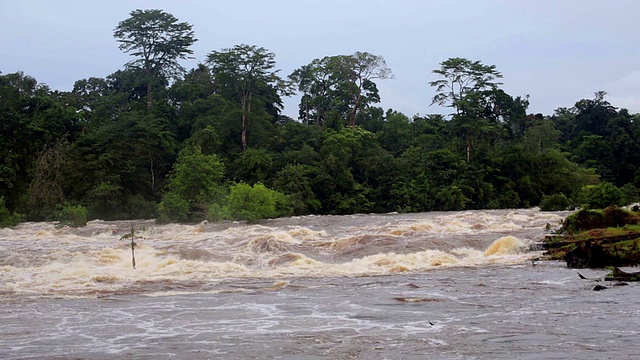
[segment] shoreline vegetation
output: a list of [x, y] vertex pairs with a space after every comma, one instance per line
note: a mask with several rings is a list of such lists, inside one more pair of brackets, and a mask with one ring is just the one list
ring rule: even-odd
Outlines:
[[[502, 73], [493, 65], [458, 57], [443, 60], [437, 69], [425, 69], [433, 81], [425, 83], [425, 99], [450, 109], [450, 114], [409, 115], [376, 106], [380, 101], [379, 82], [393, 80], [393, 74], [382, 56], [362, 51], [313, 59], [286, 76], [280, 74], [273, 53], [259, 46], [242, 44], [209, 52], [197, 67], [185, 70], [179, 61], [194, 55], [190, 47], [197, 39], [192, 27], [162, 10], [133, 10], [129, 17], [114, 26], [114, 44], [132, 59], [106, 78], [93, 77], [77, 80], [72, 91], [56, 91], [21, 72], [0, 75], [0, 227], [14, 226], [22, 221], [58, 221], [61, 226], [83, 226], [89, 220], [157, 219], [161, 223], [236, 220], [250, 221], [296, 215], [447, 211], [539, 207], [544, 211], [605, 207], [640, 202], [640, 114], [632, 114], [609, 103], [604, 91], [546, 115], [528, 113], [530, 96], [511, 95], [502, 90]], [[282, 97], [299, 96], [299, 117], [295, 119], [282, 115]]]
[[[604, 281], [640, 281], [640, 272], [629, 273], [622, 271], [618, 267], [636, 266], [640, 264], [640, 210], [637, 204], [627, 209], [611, 206], [604, 209], [582, 209], [570, 215], [563, 221], [562, 226], [555, 234], [547, 235], [542, 247], [546, 250], [544, 254], [546, 260], [565, 261], [568, 268], [611, 268], [611, 273], [604, 277]], [[607, 287], [600, 286], [593, 290], [601, 290]], [[585, 277], [578, 273], [581, 278], [586, 279]]]

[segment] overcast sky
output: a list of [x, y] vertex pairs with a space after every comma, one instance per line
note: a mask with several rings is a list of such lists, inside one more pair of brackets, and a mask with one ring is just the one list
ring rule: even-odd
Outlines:
[[[640, 113], [640, 20], [640, 1], [633, 0], [270, 0], [102, 0], [0, 0], [0, 70], [4, 74], [21, 71], [56, 90], [70, 91], [76, 80], [92, 77], [104, 77], [122, 68], [130, 58], [119, 50], [112, 31], [134, 9], [162, 9], [193, 25], [197, 40], [193, 47], [195, 59], [182, 64], [189, 69], [203, 61], [209, 52], [242, 44], [258, 45], [275, 53], [278, 67], [283, 77], [316, 58], [332, 55], [346, 55], [361, 51], [383, 56], [396, 78], [378, 82], [384, 109], [392, 108], [408, 115], [442, 113], [448, 110], [429, 106], [434, 92], [427, 82], [437, 79], [431, 72], [449, 57], [462, 57], [495, 65], [504, 75], [502, 88], [512, 96], [530, 94], [530, 112], [551, 115], [557, 107], [571, 107], [578, 99], [593, 98], [593, 92], [604, 90], [609, 94], [606, 99], [616, 107], [627, 108], [633, 113]], [[298, 96], [285, 100], [285, 114], [297, 118]]]

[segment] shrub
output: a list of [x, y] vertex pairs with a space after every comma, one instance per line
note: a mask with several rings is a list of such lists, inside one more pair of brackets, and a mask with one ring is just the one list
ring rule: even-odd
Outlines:
[[58, 223], [57, 227], [67, 226], [72, 227], [84, 227], [87, 223], [87, 210], [84, 206], [76, 205], [78, 206], [66, 205], [58, 212], [57, 217]]
[[158, 213], [159, 215], [156, 221], [160, 223], [179, 222], [184, 222], [189, 219], [190, 209], [190, 203], [175, 192], [169, 192], [164, 195], [162, 200], [158, 206]]
[[633, 225], [638, 224], [640, 218], [632, 213], [623, 209], [614, 206], [601, 210], [583, 209], [567, 217], [563, 224], [563, 230], [574, 233], [592, 229], [599, 229], [613, 227], [621, 227], [628, 224]]
[[559, 211], [566, 210], [570, 205], [568, 198], [564, 194], [560, 193], [560, 194], [547, 195], [543, 196], [539, 206], [541, 211]]
[[219, 204], [215, 203], [217, 204], [212, 204], [209, 208], [206, 215], [206, 220], [216, 222], [222, 221], [221, 220], [230, 218], [230, 214], [226, 213], [226, 208], [224, 208]]
[[208, 216], [208, 209], [212, 204], [220, 201], [224, 192], [221, 182], [224, 176], [224, 166], [220, 161], [217, 155], [213, 154], [207, 155], [202, 153], [201, 148], [197, 146], [187, 146], [180, 152], [168, 178], [167, 191], [158, 207], [158, 216], [157, 221], [161, 223], [174, 222], [199, 221]]
[[625, 197], [622, 191], [612, 184], [607, 182], [603, 182], [597, 185], [588, 185], [583, 187], [579, 195], [580, 203], [583, 208], [590, 209], [602, 209], [612, 205], [620, 206], [624, 204]]
[[291, 208], [285, 195], [274, 190], [269, 189], [260, 183], [251, 186], [245, 183], [241, 183], [231, 186], [229, 195], [226, 200], [226, 205], [223, 212], [230, 218], [234, 220], [244, 220], [251, 221], [268, 218], [273, 218], [287, 215], [291, 213]]
[[126, 208], [127, 214], [125, 215], [129, 218], [146, 219], [153, 219], [157, 214], [157, 204], [153, 201], [147, 200], [140, 194], [136, 194], [129, 197], [126, 202]]
[[0, 197], [0, 228], [9, 227], [13, 227], [25, 219], [24, 215], [10, 212], [6, 207], [5, 201], [3, 197]]
[[623, 186], [620, 189], [624, 195], [624, 204], [627, 205], [635, 203], [640, 202], [640, 189], [639, 189], [632, 184], [628, 183]]

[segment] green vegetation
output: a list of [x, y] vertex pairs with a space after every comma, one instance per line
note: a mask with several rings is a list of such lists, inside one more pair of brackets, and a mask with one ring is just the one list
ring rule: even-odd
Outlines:
[[13, 213], [9, 211], [6, 207], [5, 202], [3, 197], [0, 197], [0, 228], [11, 227], [15, 226], [19, 223], [24, 219], [24, 215]]
[[60, 227], [64, 226], [75, 227], [84, 227], [87, 223], [87, 210], [85, 207], [78, 205], [74, 206], [70, 205], [66, 205], [58, 211], [57, 219], [59, 222], [57, 226]]
[[625, 205], [625, 194], [613, 184], [607, 182], [603, 182], [597, 185], [588, 185], [582, 188], [578, 196], [580, 201], [581, 207], [588, 209], [601, 209], [610, 206], [620, 206]]
[[594, 229], [621, 227], [627, 225], [636, 225], [640, 220], [640, 216], [635, 213], [613, 206], [601, 210], [597, 209], [583, 209], [575, 213], [570, 215], [564, 220], [562, 230], [566, 232], [573, 233]]
[[570, 267], [596, 267], [636, 265], [640, 263], [640, 213], [629, 211], [613, 206], [602, 210], [584, 209], [568, 216], [564, 221], [562, 231], [556, 235], [547, 237], [545, 242], [549, 250], [547, 256], [551, 259], [559, 260], [564, 259]]
[[274, 190], [269, 189], [262, 184], [259, 183], [252, 186], [244, 183], [240, 183], [231, 186], [229, 194], [225, 202], [226, 204], [222, 212], [231, 219], [245, 220], [252, 221], [260, 219], [280, 217], [281, 216], [291, 215], [288, 204], [288, 198], [284, 195]]
[[570, 201], [564, 194], [560, 193], [559, 194], [555, 194], [547, 196], [547, 195], [543, 196], [539, 206], [541, 211], [558, 211], [567, 210], [570, 206]]
[[[209, 52], [197, 67], [185, 70], [178, 62], [192, 55], [191, 47], [196, 40], [191, 26], [160, 10], [135, 10], [115, 28], [114, 37], [121, 50], [133, 57], [131, 61], [105, 78], [78, 79], [72, 91], [55, 91], [20, 72], [0, 75], [0, 222], [5, 226], [24, 220], [51, 220], [78, 215], [86, 208], [85, 219], [157, 218], [159, 222], [187, 222], [229, 219], [252, 220], [296, 214], [347, 214], [367, 212], [410, 212], [527, 207], [539, 206], [545, 211], [580, 206], [598, 208], [640, 200], [640, 116], [608, 104], [602, 91], [548, 115], [527, 113], [529, 98], [505, 93], [498, 81], [504, 77], [494, 65], [456, 57], [442, 61], [424, 91], [433, 90], [432, 102], [451, 108], [452, 114], [407, 115], [377, 106], [380, 101], [379, 83], [394, 78], [383, 57], [362, 51], [313, 59], [283, 78], [277, 68], [275, 54], [262, 47], [243, 44]], [[282, 115], [282, 97], [297, 94], [300, 99], [298, 120]]]

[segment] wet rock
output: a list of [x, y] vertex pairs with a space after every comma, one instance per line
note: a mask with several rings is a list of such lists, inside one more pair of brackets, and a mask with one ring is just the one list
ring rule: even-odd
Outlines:
[[597, 285], [591, 290], [595, 291], [599, 291], [607, 289], [607, 287], [606, 286], [598, 285]]
[[640, 281], [640, 272], [636, 272], [630, 273], [623, 271], [616, 267], [615, 266], [613, 270], [609, 275], [605, 276], [605, 281], [609, 281], [630, 282], [635, 282]]
[[578, 243], [575, 249], [565, 254], [564, 259], [567, 263], [567, 266], [571, 268], [601, 268], [610, 265], [612, 261], [601, 245], [596, 243], [586, 242]]
[[640, 228], [637, 224], [640, 218], [640, 214], [615, 207], [610, 207], [603, 210], [582, 210], [565, 218], [563, 232], [545, 236], [544, 244], [547, 248], [545, 254], [546, 258], [552, 260], [565, 260], [569, 268], [595, 268], [631, 266], [640, 264]]

